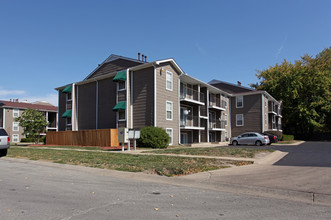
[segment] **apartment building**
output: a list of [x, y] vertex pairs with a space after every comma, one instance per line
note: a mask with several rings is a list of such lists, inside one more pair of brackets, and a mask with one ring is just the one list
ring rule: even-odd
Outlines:
[[236, 136], [242, 133], [251, 131], [263, 133], [264, 132], [272, 133], [280, 137], [282, 133], [282, 102], [277, 100], [271, 96], [268, 92], [260, 90], [256, 90], [242, 86], [239, 81], [237, 85], [217, 80], [211, 80], [209, 84], [231, 94], [231, 131], [233, 136]]
[[138, 55], [138, 59], [133, 59], [116, 55], [111, 55], [94, 70], [84, 80], [56, 88], [59, 95], [58, 131], [73, 130], [83, 130], [125, 127], [135, 129], [140, 129], [146, 126], [152, 126], [164, 128], [169, 136], [171, 145], [199, 143], [206, 142], [220, 142], [227, 141], [231, 135], [230, 106], [230, 94], [209, 84], [205, 83], [186, 74], [173, 59], [169, 59], [147, 62], [147, 57]]
[[21, 102], [17, 99], [13, 99], [9, 101], [0, 100], [0, 126], [4, 128], [7, 132], [13, 143], [20, 142], [21, 138], [25, 138], [25, 135], [22, 135], [24, 129], [18, 125], [20, 124], [14, 120], [18, 117], [27, 109], [35, 109], [39, 111], [43, 112], [49, 124], [45, 129], [48, 131], [57, 131], [57, 112], [58, 108], [46, 102], [39, 102], [33, 103]]

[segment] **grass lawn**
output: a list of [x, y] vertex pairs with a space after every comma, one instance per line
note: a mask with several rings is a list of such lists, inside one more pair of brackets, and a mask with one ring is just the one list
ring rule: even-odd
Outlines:
[[[58, 146], [42, 145], [30, 145], [26, 146], [23, 147], [25, 147], [32, 148], [30, 149], [37, 148], [57, 148], [61, 149], [63, 148], [68, 149], [89, 150], [94, 150], [107, 151], [109, 150], [105, 150], [98, 147], [92, 147], [76, 146]], [[11, 148], [19, 148], [22, 146], [13, 146]]]
[[211, 147], [209, 148], [185, 148], [167, 149], [148, 151], [142, 152], [145, 153], [166, 154], [173, 154], [194, 155], [215, 156], [225, 156], [234, 157], [253, 158], [257, 153], [264, 152], [273, 152], [273, 150], [255, 149], [240, 148], [218, 147]]
[[117, 153], [103, 152], [83, 151], [67, 150], [41, 149], [36, 147], [22, 148], [17, 147], [8, 149], [8, 157], [23, 158], [34, 160], [46, 160], [58, 163], [69, 164], [108, 169], [112, 169], [124, 171], [154, 173], [166, 176], [173, 176], [184, 175], [211, 170], [219, 169], [229, 167], [229, 165], [236, 165], [236, 166], [252, 164], [252, 162], [214, 159], [200, 158], [190, 158], [169, 156], [153, 155], [136, 155]]

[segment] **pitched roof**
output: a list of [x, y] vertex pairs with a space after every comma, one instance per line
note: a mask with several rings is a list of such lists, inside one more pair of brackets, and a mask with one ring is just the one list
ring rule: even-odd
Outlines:
[[230, 83], [214, 79], [211, 81], [207, 83], [216, 87], [232, 94], [243, 93], [247, 92], [251, 92], [256, 91], [256, 90], [246, 87], [237, 85]]
[[56, 112], [58, 111], [58, 107], [49, 105], [39, 104], [35, 104], [22, 102], [18, 102], [8, 101], [0, 100], [0, 105], [1, 107], [10, 108], [27, 109], [29, 108], [38, 110], [43, 111], [49, 111]]
[[115, 72], [126, 69], [130, 67], [132, 67], [147, 63], [140, 60], [138, 60], [121, 56], [113, 54], [112, 53], [109, 57], [100, 64], [99, 64], [97, 68], [92, 71], [84, 80], [85, 80], [103, 75], [110, 73]]

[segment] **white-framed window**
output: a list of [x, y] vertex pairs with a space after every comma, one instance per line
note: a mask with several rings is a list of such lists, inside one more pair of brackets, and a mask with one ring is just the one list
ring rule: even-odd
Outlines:
[[243, 114], [236, 114], [236, 126], [243, 126], [244, 124], [244, 118]]
[[19, 142], [19, 135], [17, 134], [13, 134], [12, 137], [12, 142], [16, 142], [14, 143]]
[[118, 119], [119, 121], [123, 121], [126, 120], [126, 114], [125, 110], [119, 110], [118, 113]]
[[19, 117], [19, 109], [13, 109], [13, 117], [15, 118]]
[[265, 112], [265, 125], [267, 125], [267, 114]]
[[168, 120], [172, 120], [173, 118], [173, 102], [170, 101], [166, 101], [166, 119]]
[[173, 129], [171, 128], [166, 128], [166, 133], [168, 134], [169, 138], [169, 145], [173, 145]]
[[227, 96], [226, 95], [224, 100], [225, 102], [225, 108], [229, 107], [228, 106]]
[[66, 98], [67, 96], [67, 101], [73, 100], [72, 99], [72, 93], [69, 92], [65, 94], [67, 94]]
[[228, 137], [228, 131], [225, 131], [225, 138], [227, 141]]
[[19, 122], [13, 122], [13, 125], [12, 130], [15, 131], [19, 131]]
[[169, 71], [166, 71], [166, 89], [172, 91], [173, 89], [173, 73]]
[[66, 119], [66, 125], [69, 126], [72, 124], [71, 119], [72, 118], [68, 117]]
[[236, 108], [243, 108], [243, 96], [237, 96], [236, 99]]
[[118, 84], [118, 91], [125, 90], [126, 88], [126, 82], [124, 81], [119, 81]]
[[225, 126], [229, 125], [228, 124], [228, 115], [226, 113], [224, 116]]

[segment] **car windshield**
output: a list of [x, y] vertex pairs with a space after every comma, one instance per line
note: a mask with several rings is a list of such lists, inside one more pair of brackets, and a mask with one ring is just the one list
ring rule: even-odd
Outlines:
[[0, 136], [8, 136], [7, 132], [3, 129], [0, 129]]

